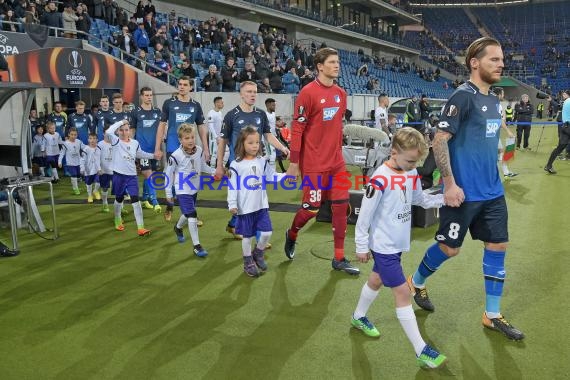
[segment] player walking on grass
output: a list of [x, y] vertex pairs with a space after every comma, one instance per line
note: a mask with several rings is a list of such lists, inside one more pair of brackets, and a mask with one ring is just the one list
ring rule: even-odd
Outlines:
[[[148, 153], [141, 150], [138, 142], [130, 137], [129, 121], [125, 118], [109, 126], [104, 135], [109, 138], [112, 145], [113, 161], [113, 193], [115, 196], [114, 209], [115, 229], [122, 232], [125, 228], [121, 216], [122, 205], [124, 198], [125, 190], [131, 195], [131, 201], [138, 229], [137, 232], [139, 236], [150, 235], [150, 230], [145, 229], [142, 208], [138, 197], [139, 189], [135, 160], [137, 159], [148, 159], [157, 158], [152, 153]], [[114, 134], [118, 129], [119, 137]]]
[[482, 322], [485, 327], [499, 331], [512, 340], [521, 340], [525, 335], [508, 322], [501, 313], [500, 305], [505, 277], [505, 255], [508, 243], [508, 216], [504, 193], [497, 166], [497, 149], [501, 124], [501, 111], [498, 98], [489, 91], [491, 85], [500, 80], [503, 67], [503, 53], [499, 42], [489, 37], [483, 37], [473, 42], [467, 50], [466, 64], [470, 72], [470, 80], [457, 88], [444, 107], [433, 143], [434, 157], [443, 178], [445, 205], [440, 212], [440, 225], [435, 237], [436, 242], [426, 252], [416, 272], [407, 279], [417, 305], [428, 311], [434, 311], [434, 306], [428, 296], [425, 282], [446, 260], [458, 254], [468, 230], [473, 238], [484, 242], [483, 257], [483, 270], [486, 299]]
[[[273, 166], [262, 156], [260, 138], [257, 126], [250, 125], [240, 130], [235, 149], [235, 158], [230, 165], [230, 184], [228, 188], [228, 207], [230, 212], [236, 216], [236, 233], [243, 236], [242, 244], [244, 271], [248, 276], [257, 277], [268, 269], [264, 257], [264, 252], [272, 233], [272, 227], [269, 212], [269, 206], [266, 188], [266, 182], [277, 182], [284, 178], [285, 174], [277, 174]], [[256, 246], [252, 251], [252, 244], [251, 239], [255, 236], [257, 237]]]
[[[213, 175], [215, 170], [208, 165], [204, 157], [202, 148], [196, 145], [196, 126], [186, 123], [184, 123], [179, 126], [178, 133], [181, 146], [171, 154], [168, 160], [168, 165], [165, 172], [166, 176], [174, 185], [177, 197], [182, 214], [174, 227], [174, 231], [180, 244], [185, 241], [183, 230], [185, 224], [188, 223], [189, 232], [192, 240], [194, 254], [199, 257], [205, 257], [209, 254], [201, 245], [199, 240], [197, 215], [195, 201], [195, 196], [200, 188], [200, 173], [204, 172]], [[174, 204], [172, 186], [165, 189], [166, 195], [166, 199], [169, 204]], [[182, 180], [189, 178], [191, 185]]]
[[[207, 162], [210, 158], [207, 136], [208, 131], [204, 123], [204, 116], [200, 103], [192, 99], [190, 94], [194, 85], [194, 80], [187, 76], [183, 76], [179, 78], [177, 87], [178, 93], [175, 97], [168, 99], [163, 103], [161, 119], [156, 136], [155, 154], [159, 160], [162, 156], [161, 147], [162, 142], [166, 139], [166, 150], [167, 158], [177, 149], [179, 148], [178, 131], [179, 126], [183, 123], [197, 124], [198, 128], [198, 132], [202, 143], [203, 153]], [[166, 221], [170, 221], [172, 216], [173, 204], [168, 204], [164, 216]]]
[[[158, 108], [153, 106], [153, 93], [151, 88], [147, 87], [143, 87], [140, 91], [141, 104], [133, 110], [132, 115], [133, 126], [136, 130], [136, 140], [139, 142], [141, 150], [149, 152], [154, 151], [156, 144], [156, 139], [158, 127], [160, 122], [161, 112]], [[145, 179], [143, 183], [143, 190], [141, 200], [142, 207], [148, 209], [152, 209], [159, 214], [162, 210], [158, 202], [155, 189], [149, 182], [149, 178], [153, 172], [157, 170], [157, 160], [153, 159], [143, 159], [139, 160], [141, 172]]]
[[292, 133], [290, 163], [286, 174], [296, 177], [303, 174], [303, 181], [308, 180], [314, 186], [303, 186], [302, 206], [297, 212], [290, 228], [285, 233], [286, 237], [284, 250], [287, 257], [293, 260], [295, 253], [295, 246], [299, 232], [317, 213], [323, 201], [329, 199], [332, 204], [332, 223], [334, 242], [334, 258], [332, 262], [333, 269], [356, 275], [361, 272], [345, 258], [344, 243], [347, 225], [347, 211], [349, 199], [348, 188], [337, 185], [336, 176], [346, 173], [345, 163], [342, 153], [343, 127], [342, 119], [346, 109], [346, 92], [333, 82], [339, 77], [340, 64], [337, 50], [330, 48], [324, 48], [317, 51], [314, 58], [314, 64], [318, 71], [318, 78], [307, 85], [300, 91], [295, 103], [294, 118], [292, 125]]
[[388, 178], [390, 185], [382, 184], [375, 180], [369, 185], [363, 198], [355, 230], [356, 254], [359, 262], [367, 263], [372, 255], [374, 262], [374, 268], [362, 289], [359, 301], [352, 317], [352, 325], [371, 337], [377, 337], [381, 334], [368, 319], [366, 315], [370, 306], [377, 296], [381, 285], [391, 288], [395, 299], [397, 317], [415, 351], [418, 364], [423, 367], [436, 368], [443, 364], [446, 359], [445, 355], [441, 354], [425, 342], [420, 334], [411, 302], [410, 292], [401, 265], [401, 254], [410, 250], [411, 216], [411, 205], [418, 205], [424, 208], [442, 207], [443, 195], [427, 195], [423, 193], [421, 181], [415, 168], [418, 162], [427, 156], [428, 148], [423, 135], [413, 128], [407, 127], [401, 129], [393, 136], [391, 158], [375, 171], [371, 178]]

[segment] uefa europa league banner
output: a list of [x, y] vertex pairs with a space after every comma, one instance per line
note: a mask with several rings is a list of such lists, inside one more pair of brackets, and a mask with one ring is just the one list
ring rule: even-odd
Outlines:
[[79, 49], [58, 47], [34, 50], [6, 57], [13, 81], [22, 82], [31, 82], [40, 84], [44, 87], [69, 88], [95, 88], [120, 89], [123, 94], [125, 101], [131, 102], [137, 100], [138, 73], [128, 64], [118, 61], [107, 55]]

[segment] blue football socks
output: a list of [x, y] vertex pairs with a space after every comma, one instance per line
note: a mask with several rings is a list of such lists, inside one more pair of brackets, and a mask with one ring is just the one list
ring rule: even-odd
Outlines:
[[440, 266], [441, 264], [449, 258], [441, 249], [437, 242], [430, 246], [427, 250], [422, 261], [413, 276], [412, 280], [415, 286], [419, 287], [423, 287], [427, 278], [433, 274]]
[[486, 311], [489, 317], [500, 315], [500, 303], [503, 291], [504, 281], [506, 272], [504, 263], [505, 259], [505, 251], [492, 251], [484, 248], [483, 263], [483, 269], [486, 298]]

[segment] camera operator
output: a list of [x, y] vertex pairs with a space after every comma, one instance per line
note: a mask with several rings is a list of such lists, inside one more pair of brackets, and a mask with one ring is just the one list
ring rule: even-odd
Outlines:
[[532, 121], [533, 110], [533, 106], [529, 101], [529, 97], [526, 93], [521, 96], [521, 100], [515, 107], [515, 118], [516, 122], [521, 123], [525, 123], [525, 125], [517, 124], [517, 131], [516, 148], [520, 150], [521, 140], [523, 137], [523, 132], [524, 134], [523, 148], [530, 151], [529, 143], [529, 139], [531, 128], [531, 126], [526, 124]]
[[570, 142], [570, 90], [566, 90], [562, 93], [562, 97], [564, 101], [561, 114], [561, 120], [562, 124], [559, 131], [559, 142], [557, 147], [553, 150], [545, 167], [544, 166], [544, 170], [550, 174], [556, 174], [556, 171], [552, 168], [553, 163], [556, 158], [564, 149]]

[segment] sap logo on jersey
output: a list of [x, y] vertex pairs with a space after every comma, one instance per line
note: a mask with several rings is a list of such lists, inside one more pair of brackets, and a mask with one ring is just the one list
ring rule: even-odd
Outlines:
[[185, 122], [189, 119], [190, 119], [192, 115], [190, 114], [180, 113], [176, 113], [176, 123], [181, 123]]
[[339, 109], [339, 107], [329, 107], [323, 109], [323, 121], [327, 121], [332, 120], [338, 111]]
[[501, 125], [501, 119], [489, 119], [491, 120], [487, 120], [486, 127], [486, 136], [487, 138], [491, 138], [495, 137]]

